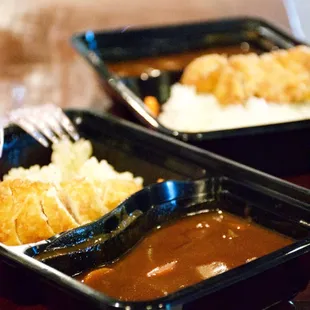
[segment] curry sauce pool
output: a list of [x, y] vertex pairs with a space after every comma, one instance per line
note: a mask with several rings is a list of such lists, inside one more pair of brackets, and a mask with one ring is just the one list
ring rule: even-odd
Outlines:
[[241, 265], [291, 244], [293, 240], [257, 225], [248, 220], [238, 217], [222, 211], [211, 211], [205, 213], [189, 216], [168, 224], [150, 233], [130, 252], [120, 260], [110, 265], [85, 274], [78, 278], [87, 285], [112, 297], [125, 301], [136, 301], [149, 300], [161, 297]]

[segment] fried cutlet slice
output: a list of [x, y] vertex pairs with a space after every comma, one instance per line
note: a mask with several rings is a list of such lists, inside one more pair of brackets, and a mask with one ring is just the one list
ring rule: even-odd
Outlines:
[[252, 53], [244, 55], [235, 55], [229, 57], [213, 54], [202, 56], [192, 61], [185, 69], [181, 81], [184, 85], [191, 85], [195, 86], [197, 93], [211, 93], [215, 95], [221, 104], [226, 104], [243, 103], [252, 96], [263, 98], [267, 101], [274, 102], [285, 102], [289, 103], [300, 102], [304, 102], [310, 100], [310, 48], [306, 46], [298, 46], [285, 50], [281, 50], [265, 53], [259, 56]]
[[40, 182], [32, 182], [28, 180], [17, 180], [12, 181], [11, 188], [15, 202], [14, 202], [16, 207], [20, 207], [21, 211], [16, 219], [16, 231], [21, 243], [26, 244], [35, 242], [49, 238], [55, 234], [48, 222], [48, 219], [43, 210], [40, 199], [39, 190]]
[[0, 242], [9, 245], [16, 245], [32, 243], [47, 239], [54, 235], [62, 232], [96, 220], [114, 208], [120, 203], [132, 194], [142, 188], [133, 181], [116, 179], [105, 181], [96, 181], [92, 182], [86, 179], [77, 179], [65, 182], [58, 188], [52, 184], [24, 179], [10, 179], [0, 183]]
[[230, 66], [228, 65], [221, 69], [221, 70], [217, 84], [214, 90], [214, 94], [221, 103], [224, 104], [239, 103], [245, 101], [246, 95], [243, 81], [243, 77], [241, 73], [235, 70]]
[[122, 202], [130, 196], [136, 192], [142, 189], [142, 186], [138, 185], [133, 181], [117, 179], [111, 179], [103, 182], [97, 181], [94, 183], [100, 195], [100, 199], [108, 210], [109, 212], [115, 208]]
[[76, 179], [61, 183], [62, 192], [61, 196], [67, 208], [74, 218], [78, 224], [82, 225], [98, 219], [108, 211], [104, 204], [100, 199], [95, 187], [92, 182], [85, 179]]
[[291, 73], [291, 78], [285, 89], [285, 91], [291, 102], [298, 102], [310, 100], [310, 49], [307, 47], [296, 47], [288, 50], [280, 50], [272, 52], [272, 56], [274, 57], [275, 61], [278, 61], [285, 68]]
[[219, 71], [223, 66], [227, 65], [227, 57], [222, 55], [214, 54], [208, 54], [195, 59], [186, 67], [184, 71], [181, 79], [181, 83], [185, 85], [195, 85], [197, 92], [212, 92], [216, 86], [219, 76]]
[[0, 198], [1, 202], [0, 217], [0, 242], [9, 245], [17, 245], [35, 242], [49, 238], [56, 234], [78, 226], [59, 198], [56, 188], [51, 184], [40, 182], [35, 182], [25, 179], [14, 179], [5, 181], [0, 183]]
[[66, 207], [63, 202], [60, 198], [60, 194], [58, 188], [57, 190], [54, 186], [50, 186], [43, 191], [40, 196], [41, 203], [45, 214], [48, 218], [48, 222], [50, 226], [54, 232], [56, 234], [78, 227], [79, 225], [75, 220]]
[[262, 81], [265, 77], [265, 71], [261, 68], [260, 63], [260, 57], [256, 54], [252, 53], [245, 55], [234, 55], [229, 58], [229, 65], [235, 70], [235, 74], [239, 74], [240, 78], [242, 78], [243, 87], [244, 89], [244, 93], [247, 98], [253, 96]]
[[0, 213], [0, 242], [1, 242], [7, 245], [20, 245], [21, 242], [17, 234], [16, 227], [16, 219], [21, 210], [15, 202], [14, 200], [12, 191], [10, 187], [11, 182], [5, 181], [0, 183], [0, 206], [1, 204]]

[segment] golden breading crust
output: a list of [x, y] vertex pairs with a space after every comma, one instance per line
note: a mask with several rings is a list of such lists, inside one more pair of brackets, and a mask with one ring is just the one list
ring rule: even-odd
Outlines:
[[20, 245], [21, 243], [16, 231], [16, 219], [20, 211], [18, 208], [18, 205], [13, 198], [12, 192], [8, 182], [3, 182], [0, 186], [0, 206], [1, 204], [0, 213], [0, 240], [8, 245]]
[[182, 83], [188, 85], [195, 85], [198, 92], [210, 92], [214, 89], [216, 84], [218, 83], [219, 73], [222, 68], [227, 65], [227, 59], [225, 56], [214, 54], [210, 54], [208, 55], [202, 56], [195, 59], [186, 67], [183, 73], [181, 80]]
[[94, 186], [92, 183], [85, 180], [73, 180], [61, 184], [62, 190], [62, 196], [68, 209], [72, 215], [75, 220], [80, 224], [85, 224], [89, 222], [93, 221], [99, 218], [108, 211], [104, 205], [99, 199], [98, 195]]
[[310, 100], [310, 48], [306, 46], [298, 46], [287, 50], [281, 50], [263, 54], [259, 56], [252, 53], [244, 55], [236, 55], [228, 57], [221, 55], [212, 54], [203, 56], [195, 59], [185, 68], [181, 81], [185, 85], [190, 85], [195, 86], [197, 93], [211, 93], [215, 95], [221, 104], [243, 103], [248, 99], [253, 96], [266, 99], [267, 101], [278, 102], [289, 102], [293, 103], [306, 101]]
[[48, 219], [48, 222], [54, 233], [57, 234], [79, 226], [78, 222], [76, 222], [74, 218], [67, 209], [67, 208], [63, 202], [59, 197], [60, 193], [55, 187], [51, 187], [42, 193], [41, 197], [41, 201], [44, 212]]
[[135, 192], [142, 188], [132, 181], [115, 180], [111, 180], [103, 182], [92, 182], [82, 179], [69, 181], [64, 183], [58, 188], [51, 184], [40, 182], [35, 182], [28, 180], [15, 179], [4, 181], [0, 183], [0, 242], [9, 245], [16, 245], [32, 243], [49, 238], [54, 235], [79, 226], [95, 220], [99, 218], [114, 208], [122, 201]]
[[96, 182], [95, 184], [96, 188], [100, 191], [100, 199], [110, 212], [112, 210], [116, 207], [123, 201], [133, 194], [141, 189], [142, 187], [137, 185], [135, 182], [131, 181], [115, 179], [111, 179], [103, 182]]

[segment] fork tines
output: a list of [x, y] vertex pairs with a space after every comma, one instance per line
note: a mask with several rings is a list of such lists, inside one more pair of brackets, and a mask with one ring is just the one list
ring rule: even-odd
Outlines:
[[10, 122], [22, 128], [42, 145], [48, 147], [50, 143], [48, 142], [56, 143], [62, 140], [72, 138], [75, 142], [80, 138], [75, 127], [70, 120], [60, 108], [52, 104], [45, 104], [34, 107], [28, 107], [16, 109], [10, 112], [9, 117]]

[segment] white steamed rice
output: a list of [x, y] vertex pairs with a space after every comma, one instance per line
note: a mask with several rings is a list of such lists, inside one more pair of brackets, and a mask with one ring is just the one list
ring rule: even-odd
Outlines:
[[143, 179], [140, 177], [136, 177], [130, 172], [118, 172], [105, 160], [98, 161], [98, 159], [92, 156], [92, 147], [90, 142], [86, 140], [80, 140], [77, 142], [73, 143], [69, 141], [64, 141], [53, 145], [53, 151], [50, 165], [40, 167], [38, 164], [27, 169], [21, 167], [11, 169], [8, 174], [4, 176], [4, 179], [9, 179], [24, 178], [35, 181], [48, 182], [53, 183], [57, 185], [64, 181], [77, 178], [86, 178], [92, 181], [105, 181], [109, 179], [119, 179], [133, 181], [139, 185], [143, 185]]
[[178, 84], [172, 85], [171, 95], [168, 101], [163, 105], [161, 114], [159, 116], [159, 121], [165, 126], [173, 130], [187, 132], [204, 132], [255, 126], [287, 122], [308, 119], [310, 118], [310, 102], [293, 104], [283, 103], [272, 103], [260, 98], [252, 97], [243, 105], [241, 104], [221, 105], [213, 94], [197, 94], [194, 86], [189, 86]]

